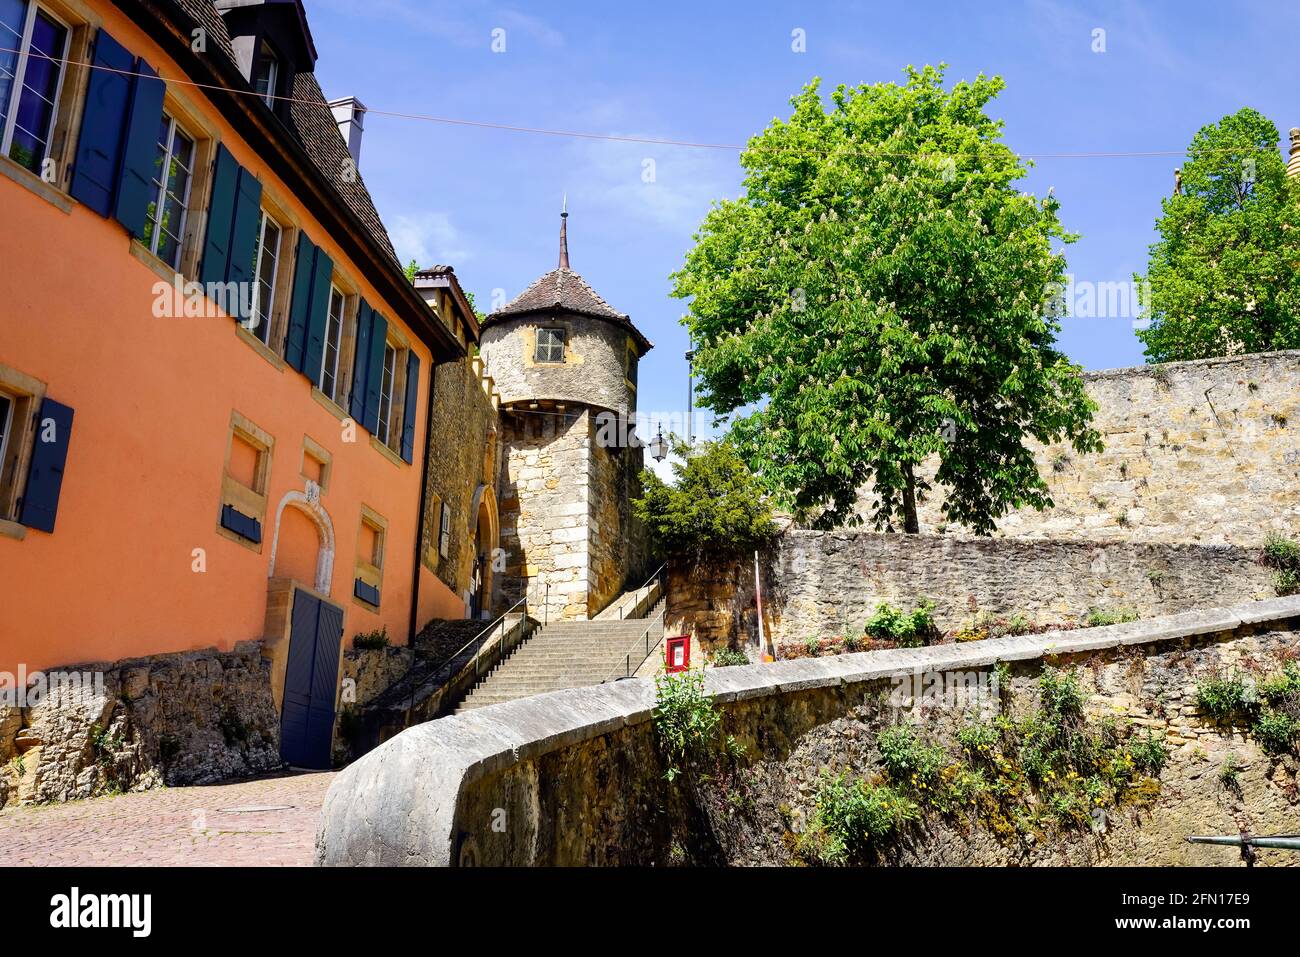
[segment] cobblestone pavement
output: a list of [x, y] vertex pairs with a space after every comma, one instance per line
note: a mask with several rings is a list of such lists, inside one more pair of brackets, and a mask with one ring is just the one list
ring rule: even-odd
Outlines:
[[0, 810], [0, 866], [53, 865], [88, 866], [215, 866], [246, 865], [263, 866], [310, 865], [313, 859], [315, 834], [325, 793], [333, 778], [334, 772], [306, 772], [274, 775], [210, 786], [168, 788], [57, 805]]

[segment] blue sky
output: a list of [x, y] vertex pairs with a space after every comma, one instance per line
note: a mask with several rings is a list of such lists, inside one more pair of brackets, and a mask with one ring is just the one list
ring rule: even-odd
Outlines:
[[[328, 97], [355, 95], [371, 108], [504, 124], [709, 143], [739, 144], [788, 111], [788, 98], [814, 75], [833, 85], [901, 80], [904, 65], [947, 62], [949, 80], [996, 72], [1008, 85], [991, 110], [1006, 122], [1005, 140], [1022, 154], [1183, 150], [1198, 128], [1248, 104], [1272, 119], [1282, 133], [1300, 122], [1295, 39], [1300, 33], [1300, 6], [1270, 2], [940, 2], [549, 4], [435, 3], [414, 0], [305, 0], [320, 58], [317, 74]], [[571, 263], [612, 305], [628, 314], [657, 346], [641, 364], [641, 411], [680, 411], [685, 403], [683, 302], [670, 298], [670, 274], [678, 267], [711, 200], [739, 195], [738, 152], [587, 140], [418, 121], [370, 114], [359, 164], [402, 259], [450, 263], [482, 307], [513, 295], [556, 262], [559, 205], [568, 193]], [[1177, 156], [1116, 158], [1042, 158], [1022, 187], [1039, 195], [1054, 186], [1066, 227], [1083, 235], [1066, 253], [1077, 282], [1125, 282], [1145, 264], [1161, 197], [1170, 192]], [[1137, 364], [1143, 355], [1129, 318], [1067, 319], [1061, 346], [1089, 370]], [[792, 51], [793, 30], [804, 30], [807, 52]], [[495, 29], [505, 30], [505, 53], [491, 50]], [[1105, 30], [1105, 53], [1092, 52], [1097, 28]], [[644, 182], [645, 160], [654, 160], [654, 182]]]

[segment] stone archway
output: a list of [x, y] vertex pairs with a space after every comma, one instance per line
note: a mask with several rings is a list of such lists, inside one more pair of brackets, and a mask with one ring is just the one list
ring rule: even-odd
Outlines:
[[473, 541], [469, 614], [481, 616], [491, 613], [495, 584], [495, 560], [498, 550], [499, 521], [495, 495], [491, 486], [483, 484], [478, 487], [472, 500], [470, 512], [471, 541]]
[[276, 577], [277, 553], [280, 543], [281, 523], [287, 506], [306, 514], [315, 526], [319, 537], [314, 580], [310, 586], [322, 596], [328, 597], [330, 592], [335, 552], [335, 535], [329, 514], [320, 503], [319, 490], [310, 488], [306, 491], [289, 491], [282, 499], [277, 507], [275, 521], [275, 532], [272, 542], [268, 572], [268, 579]]

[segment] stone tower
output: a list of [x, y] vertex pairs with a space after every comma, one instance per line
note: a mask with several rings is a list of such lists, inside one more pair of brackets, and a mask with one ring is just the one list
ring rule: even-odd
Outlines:
[[530, 608], [538, 615], [545, 604], [547, 618], [592, 618], [622, 591], [630, 576], [645, 572], [643, 537], [631, 515], [630, 498], [637, 493], [644, 452], [635, 439], [628, 441], [636, 405], [638, 360], [653, 346], [628, 318], [605, 302], [569, 264], [566, 211], [561, 214], [559, 266], [535, 280], [518, 297], [482, 320], [480, 346], [486, 373], [494, 378], [501, 401], [500, 543], [507, 557], [501, 601], [508, 606], [527, 590]]

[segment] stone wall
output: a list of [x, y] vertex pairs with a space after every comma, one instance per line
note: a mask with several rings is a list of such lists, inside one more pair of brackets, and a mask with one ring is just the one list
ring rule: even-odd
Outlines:
[[[497, 412], [492, 394], [493, 384], [483, 376], [480, 362], [471, 358], [439, 364], [435, 369], [431, 451], [427, 464], [427, 489], [422, 563], [456, 594], [464, 597], [469, 591], [478, 522], [474, 510], [478, 489], [486, 487], [483, 496], [496, 499], [495, 479], [500, 459], [500, 441]], [[450, 505], [450, 537], [447, 557], [440, 555], [438, 534], [442, 502]], [[416, 623], [421, 629], [427, 622]]]
[[[627, 587], [639, 587], [650, 570], [646, 568], [648, 553], [644, 531], [632, 514], [631, 500], [641, 494], [639, 474], [644, 455], [642, 447], [606, 447], [594, 440], [591, 449], [589, 604], [592, 615], [603, 609]], [[628, 581], [632, 576], [640, 576], [634, 581]]]
[[[636, 355], [635, 342], [624, 328], [610, 321], [572, 314], [564, 314], [553, 317], [494, 320], [481, 333], [481, 350], [487, 373], [493, 377], [505, 404], [536, 400], [582, 403], [604, 409], [635, 411], [636, 392], [626, 382], [627, 362]], [[566, 349], [564, 363], [538, 363], [534, 361], [537, 329], [542, 326], [566, 328]]]
[[[1200, 607], [1273, 597], [1272, 571], [1259, 562], [1259, 551], [1228, 545], [1203, 546], [1180, 544], [1017, 540], [860, 532], [821, 532], [791, 529], [762, 558], [764, 627], [777, 643], [862, 632], [866, 620], [882, 601], [908, 610], [924, 599], [933, 600], [939, 629], [949, 632], [970, 625], [977, 615], [1007, 617], [1018, 614], [1039, 625], [1066, 625], [1085, 617], [1090, 609], [1131, 610], [1146, 618]], [[726, 644], [758, 646], [753, 560], [697, 566], [670, 565], [666, 623], [670, 634], [695, 633], [707, 650]]]
[[531, 414], [527, 411], [502, 411], [503, 449], [500, 514], [500, 540], [506, 556], [504, 605], [519, 599], [526, 584], [531, 615], [555, 617], [584, 618], [588, 616], [588, 593], [591, 442], [591, 413], [584, 408], [576, 412]]
[[[1300, 537], [1300, 350], [1155, 365], [1086, 373], [1087, 392], [1100, 405], [1093, 422], [1106, 443], [1103, 453], [1081, 456], [1058, 444], [1036, 450], [1037, 466], [1049, 485], [1055, 508], [1039, 513], [1029, 508], [1012, 513], [999, 523], [999, 534], [1007, 536], [1125, 541], [1232, 543], [1248, 547], [1260, 545], [1269, 529]], [[935, 494], [920, 509], [922, 531], [942, 531], [941, 495]]]
[[88, 678], [67, 683], [29, 707], [0, 707], [0, 805], [76, 800], [119, 791], [138, 791], [162, 785], [198, 785], [274, 770], [282, 766], [279, 750], [279, 722], [270, 691], [270, 662], [262, 657], [260, 642], [241, 642], [233, 652], [202, 651], [165, 654], [113, 663], [69, 666], [58, 671]]
[[[943, 704], [916, 709], [895, 694], [899, 681], [918, 676], [986, 674], [1005, 666], [1011, 685], [995, 700], [1015, 714], [1035, 705], [1037, 679], [1048, 663], [1079, 675], [1090, 718], [1153, 731], [1171, 752], [1148, 807], [1116, 807], [1099, 831], [1053, 831], [1036, 840], [1010, 839], [958, 814], [928, 816], [910, 840], [888, 850], [887, 863], [955, 865], [1019, 864], [1230, 865], [1239, 862], [1234, 850], [1184, 843], [1188, 834], [1289, 833], [1300, 810], [1295, 755], [1268, 757], [1248, 734], [1212, 726], [1196, 712], [1195, 685], [1235, 667], [1262, 676], [1296, 657], [1300, 596], [1102, 628], [707, 671], [706, 688], [723, 712], [723, 730], [745, 748], [730, 791], [724, 781], [668, 783], [653, 728], [654, 688], [644, 679], [541, 695], [432, 722], [408, 730], [339, 774], [326, 797], [317, 842], [318, 864], [531, 865], [794, 864], [823, 773], [845, 770], [867, 779], [879, 774], [878, 734], [899, 721], [914, 722], [952, 754], [952, 733], [967, 717], [961, 707]], [[1262, 865], [1300, 864], [1292, 853], [1260, 852]], [[1231, 754], [1236, 780], [1224, 785], [1220, 772]]]

